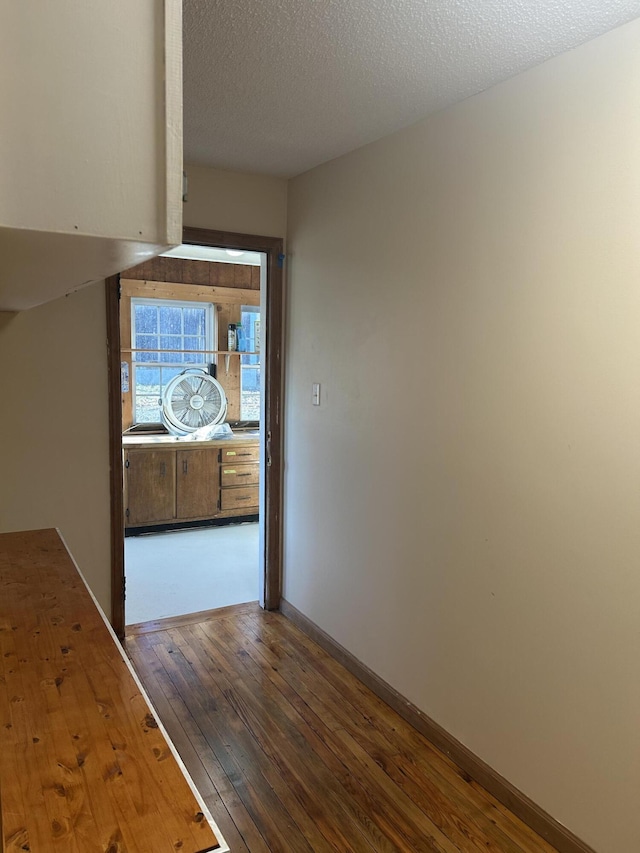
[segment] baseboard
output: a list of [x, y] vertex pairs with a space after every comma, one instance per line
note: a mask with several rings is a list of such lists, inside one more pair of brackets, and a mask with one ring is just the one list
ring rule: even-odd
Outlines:
[[440, 726], [421, 711], [286, 600], [282, 599], [280, 605], [281, 613], [339, 662], [455, 763], [461, 769], [561, 853], [596, 853], [593, 849], [577, 837]]

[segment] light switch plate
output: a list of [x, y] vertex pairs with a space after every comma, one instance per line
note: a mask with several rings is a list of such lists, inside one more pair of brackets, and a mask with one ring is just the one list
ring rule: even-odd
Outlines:
[[320, 406], [320, 390], [321, 388], [320, 383], [312, 383], [312, 404], [315, 406]]

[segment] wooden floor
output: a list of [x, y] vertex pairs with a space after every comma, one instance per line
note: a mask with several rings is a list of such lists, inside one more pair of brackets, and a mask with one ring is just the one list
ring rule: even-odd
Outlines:
[[159, 714], [233, 853], [301, 853], [394, 851], [452, 853], [490, 850], [496, 853], [552, 853], [553, 849], [431, 746], [429, 742], [279, 613], [264, 613], [254, 605], [242, 605], [200, 622], [179, 621], [178, 626], [136, 634], [127, 640], [127, 650]]

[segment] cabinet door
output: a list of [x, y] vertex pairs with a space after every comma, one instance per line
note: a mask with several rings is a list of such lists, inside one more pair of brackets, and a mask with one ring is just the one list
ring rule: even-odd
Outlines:
[[167, 450], [129, 450], [125, 458], [125, 466], [127, 486], [127, 509], [126, 526], [134, 526], [163, 521], [170, 521], [175, 518], [176, 506], [176, 452]]
[[177, 452], [177, 517], [181, 519], [196, 518], [212, 518], [218, 513], [219, 487], [219, 474], [218, 453], [217, 449], [205, 449], [182, 450]]

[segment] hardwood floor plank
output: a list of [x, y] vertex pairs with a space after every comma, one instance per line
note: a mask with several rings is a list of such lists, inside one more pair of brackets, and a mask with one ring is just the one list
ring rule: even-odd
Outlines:
[[242, 605], [232, 605], [211, 610], [211, 609], [194, 613], [131, 624], [126, 626], [127, 637], [130, 638], [135, 635], [154, 633], [185, 625], [224, 618], [230, 615], [237, 617], [244, 612], [251, 614], [260, 609], [257, 602], [250, 602]]
[[470, 785], [473, 795], [478, 795], [478, 801], [483, 804], [484, 812], [490, 821], [505, 827], [505, 831], [516, 841], [524, 853], [557, 853], [556, 848], [551, 845], [497, 800], [486, 802], [486, 791], [472, 779]]
[[441, 853], [554, 853], [554, 849], [484, 791], [371, 691], [280, 614], [265, 612], [253, 606], [209, 614], [202, 622], [188, 619], [129, 637], [126, 646], [172, 738], [234, 853]]
[[[370, 808], [378, 822], [385, 821], [383, 828], [386, 833], [392, 835], [396, 843], [406, 845], [408, 849], [419, 849], [415, 846], [421, 843], [426, 844], [425, 838], [430, 838], [428, 849], [456, 853], [458, 848], [453, 846], [446, 834], [441, 832], [439, 826], [429, 819], [428, 815], [415, 808], [411, 800], [405, 796], [402, 790], [396, 787], [391, 779], [382, 773], [379, 778], [369, 765], [368, 770], [358, 777], [361, 784], [366, 790], [370, 799], [373, 790], [381, 791], [380, 803]], [[234, 647], [245, 653], [239, 660], [247, 673], [242, 680], [252, 676], [248, 665], [250, 655], [245, 647], [242, 632], [236, 631], [229, 634], [229, 622], [223, 624], [219, 623], [201, 629], [218, 648], [221, 652], [230, 651], [230, 647]], [[333, 741], [332, 747], [337, 757], [344, 754], [344, 740], [340, 731]], [[402, 807], [396, 809], [392, 812], [385, 812], [385, 804], [389, 798], [402, 801]], [[354, 776], [354, 748], [351, 748], [349, 765]], [[230, 635], [226, 646], [222, 639], [225, 633]], [[332, 700], [340, 701], [340, 697], [331, 697]], [[192, 629], [192, 634], [198, 631], [197, 626]], [[285, 737], [292, 738], [292, 733], [288, 732]], [[402, 814], [402, 821], [398, 820], [397, 814]], [[243, 620], [239, 620], [241, 624], [246, 625]], [[271, 666], [268, 671], [274, 672]], [[228, 675], [233, 676], [233, 670]], [[330, 702], [325, 707], [330, 707]]]
[[[260, 771], [261, 757], [260, 752], [238, 725], [234, 725], [234, 714], [229, 708], [228, 699], [219, 688], [206, 689], [194, 674], [191, 666], [171, 639], [169, 648], [163, 644], [155, 645], [154, 649], [175, 687], [181, 694], [189, 696], [189, 706], [208, 745], [231, 781], [247, 810], [265, 838], [269, 838], [268, 847], [275, 853], [314, 853], [306, 841], [286, 809]], [[285, 816], [283, 821], [276, 820], [276, 816]]]
[[[250, 649], [251, 657], [261, 659], [271, 679], [282, 695], [303, 719], [308, 727], [305, 737], [308, 747], [311, 747], [331, 773], [340, 787], [337, 792], [339, 805], [347, 810], [350, 820], [355, 823], [357, 830], [364, 834], [374, 850], [384, 853], [393, 853], [397, 848], [390, 843], [371, 816], [376, 810], [368, 790], [355, 779], [345, 757], [340, 750], [332, 750], [329, 743], [331, 732], [339, 728], [339, 724], [332, 717], [329, 704], [319, 708], [317, 714], [312, 708], [296, 691], [291, 689], [278, 671], [278, 666], [267, 660], [265, 661], [261, 650], [256, 647]], [[332, 807], [335, 803], [332, 786], [323, 789], [322, 799]], [[306, 773], [308, 773], [306, 750], [301, 752]]]
[[[297, 675], [296, 668], [288, 662], [288, 655], [283, 653], [278, 631], [271, 630], [262, 623], [257, 631], [252, 620], [241, 618], [240, 622], [245, 630], [245, 650], [263, 655], [296, 692], [307, 706], [317, 711], [323, 706], [331, 708], [332, 728], [344, 727], [362, 748], [368, 751], [401, 789], [411, 792], [412, 798], [421, 803], [424, 811], [439, 829], [464, 849], [494, 851], [498, 853], [519, 853], [522, 848], [508, 837], [484, 811], [459, 794], [458, 788], [452, 785], [431, 766], [432, 762], [419, 769], [415, 767], [415, 748], [405, 748], [402, 743], [398, 743], [397, 732], [379, 731], [351, 705], [344, 701], [344, 696], [322, 678], [314, 680], [314, 691], [309, 690], [304, 679]], [[461, 808], [465, 816], [464, 830], [459, 829], [457, 814]]]
[[[412, 772], [413, 765], [396, 749], [396, 745], [389, 740], [382, 744], [371, 738], [369, 732], [364, 733], [354, 714], [340, 712], [349, 705], [339, 702], [340, 696], [329, 684], [323, 689], [322, 682], [317, 682], [315, 692], [309, 691], [304, 682], [281, 654], [273, 654], [273, 640], [266, 644], [263, 639], [268, 639], [263, 632], [262, 641], [250, 643], [245, 637], [243, 646], [249, 654], [262, 655], [272, 670], [278, 666], [277, 676], [285, 685], [281, 689], [291, 703], [297, 704], [300, 713], [305, 714], [305, 709], [321, 712], [322, 702], [331, 709], [332, 722], [330, 727], [335, 730], [343, 726], [359, 745], [368, 750], [376, 762], [400, 789], [408, 793], [424, 812], [442, 832], [462, 849], [494, 851], [498, 853], [518, 853], [519, 848], [502, 833], [498, 839], [499, 846], [484, 831], [487, 826], [495, 834], [498, 830], [478, 809], [466, 809], [467, 824], [461, 829], [456, 811], [462, 806], [459, 798], [441, 790], [420, 772]], [[246, 635], [254, 639], [250, 624], [243, 618], [242, 623]]]
[[140, 641], [136, 643], [127, 642], [127, 650], [136, 669], [145, 673], [145, 685], [152, 702], [169, 733], [199, 791], [202, 795], [231, 850], [240, 853], [268, 853], [268, 849], [262, 837], [248, 815], [228, 778], [210, 751], [206, 742], [182, 699], [175, 689], [148, 642]]
[[[260, 630], [267, 636], [275, 635], [287, 650], [295, 641], [296, 653], [303, 656], [308, 666], [315, 667], [318, 674], [332, 684], [357, 713], [370, 718], [384, 740], [389, 739], [397, 746], [405, 758], [416, 761], [421, 770], [432, 778], [439, 787], [462, 791], [464, 802], [477, 807], [477, 814], [489, 814], [506, 837], [516, 842], [516, 849], [528, 853], [556, 853], [554, 848], [533, 832], [536, 846], [529, 850], [525, 840], [531, 830], [485, 790], [478, 785], [413, 727], [407, 724], [387, 705], [315, 643], [305, 635], [299, 636], [298, 629], [284, 618], [281, 631], [277, 618], [282, 618], [280, 614], [266, 613], [264, 621], [259, 620]], [[514, 838], [513, 827], [518, 827], [518, 839]], [[283, 637], [289, 638], [289, 642], [284, 644]]]
[[[206, 646], [213, 642], [217, 650], [215, 661], [225, 661], [225, 685], [239, 720], [254, 737], [268, 760], [278, 771], [276, 776], [268, 775], [270, 783], [277, 785], [278, 794], [285, 799], [288, 808], [315, 851], [330, 850], [353, 851], [357, 853], [374, 849], [362, 841], [355, 846], [348, 840], [354, 833], [354, 825], [345, 819], [343, 799], [337, 795], [335, 779], [306, 746], [308, 742], [300, 734], [275, 697], [276, 692], [268, 678], [256, 678], [246, 668], [246, 660], [237, 656], [238, 673], [233, 666], [234, 653], [223, 641], [223, 627], [219, 623], [210, 629], [215, 638], [194, 626], [190, 630], [189, 646], [197, 649], [200, 663], [203, 667], [201, 677], [207, 682], [207, 665], [214, 661], [206, 652]], [[326, 820], [327, 803], [331, 808], [331, 821]]]
[[[355, 751], [359, 751], [363, 745], [375, 756], [376, 766], [369, 765], [361, 780], [370, 798], [380, 766], [385, 771], [382, 759], [378, 755], [379, 751], [365, 735], [362, 743], [354, 741], [350, 748], [345, 749], [345, 736], [349, 736], [334, 715], [339, 712], [341, 705], [340, 696], [329, 693], [324, 704], [316, 697], [322, 694], [322, 685], [317, 679], [314, 683], [315, 692], [308, 691], [302, 679], [297, 678], [283, 658], [274, 656], [264, 643], [256, 643], [253, 653], [263, 656], [267, 666], [273, 671], [283, 696], [296, 708], [310, 728], [317, 731], [318, 721], [322, 718], [332, 717], [329, 727], [332, 734], [332, 746], [337, 756], [348, 756], [348, 763], [353, 777]], [[422, 832], [421, 838], [429, 834], [437, 846], [432, 849], [457, 850], [459, 847], [452, 847], [448, 837], [440, 832], [441, 826], [433, 821], [428, 810], [420, 815], [414, 809], [413, 816]], [[413, 803], [406, 799], [399, 807], [405, 821], [412, 810]], [[394, 801], [402, 800], [404, 796], [401, 786], [397, 786], [397, 790], [388, 790]], [[387, 815], [386, 832], [393, 826], [393, 818]], [[390, 778], [384, 780], [383, 785], [395, 785], [397, 781]], [[349, 711], [341, 718], [349, 726]], [[393, 753], [393, 745], [388, 742], [388, 754]], [[249, 635], [249, 626], [245, 624], [245, 633]], [[386, 802], [387, 796], [383, 795], [381, 799]], [[406, 836], [403, 843], [408, 843]]]

